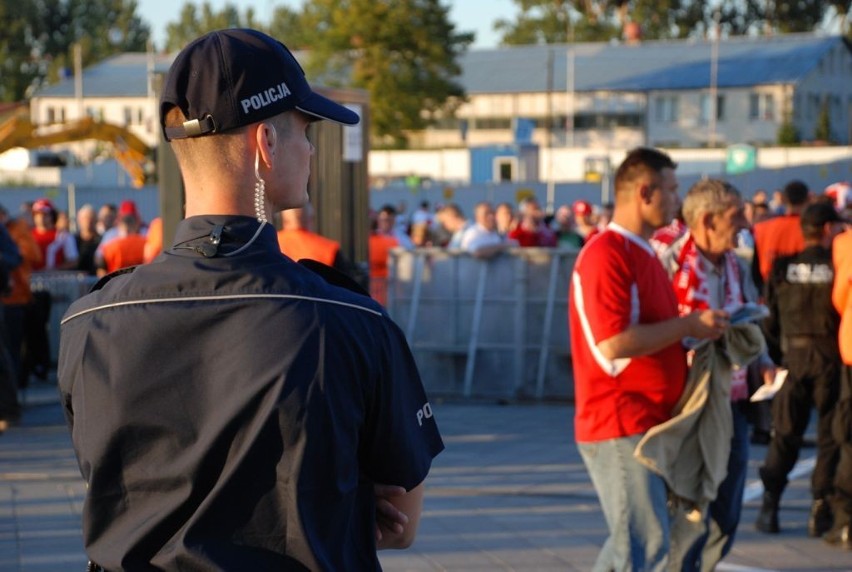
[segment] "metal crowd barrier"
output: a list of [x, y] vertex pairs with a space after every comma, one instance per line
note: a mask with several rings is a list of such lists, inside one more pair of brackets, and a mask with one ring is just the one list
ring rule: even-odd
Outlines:
[[469, 398], [542, 399], [573, 399], [573, 385], [567, 316], [568, 287], [577, 251], [542, 248], [516, 248], [489, 259], [479, 259], [465, 252], [436, 248], [408, 250], [396, 249], [391, 252], [387, 307], [390, 314], [405, 332], [427, 390], [432, 395]]
[[50, 294], [51, 304], [48, 325], [48, 332], [51, 361], [54, 365], [58, 362], [59, 346], [60, 322], [62, 317], [73, 302], [80, 297], [86, 294], [97, 281], [97, 277], [74, 271], [46, 271], [31, 273], [30, 284], [33, 292], [46, 292]]

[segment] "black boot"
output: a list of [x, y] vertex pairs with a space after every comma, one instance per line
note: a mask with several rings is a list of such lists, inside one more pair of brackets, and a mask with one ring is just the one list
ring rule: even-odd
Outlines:
[[824, 499], [815, 499], [812, 504], [808, 524], [808, 533], [810, 537], [820, 537], [831, 528], [833, 520], [829, 503]]
[[755, 528], [759, 531], [765, 533], [776, 534], [780, 532], [778, 515], [780, 495], [770, 491], [764, 491], [762, 505], [755, 523]]

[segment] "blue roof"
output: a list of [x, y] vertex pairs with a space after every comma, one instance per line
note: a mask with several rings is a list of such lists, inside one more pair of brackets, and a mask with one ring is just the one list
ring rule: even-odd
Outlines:
[[[682, 40], [646, 42], [638, 44], [592, 43], [525, 46], [468, 51], [461, 60], [463, 71], [461, 82], [469, 94], [567, 91], [569, 56], [573, 51], [573, 82], [575, 91], [639, 91], [693, 89], [709, 86], [712, 42], [706, 41]], [[728, 38], [719, 43], [717, 87], [736, 87], [797, 82], [818, 66], [820, 60], [831, 48], [845, 41], [839, 36], [818, 36], [805, 34], [768, 37], [744, 37]]]
[[[148, 77], [147, 73], [149, 62], [148, 53], [122, 53], [106, 59], [83, 70], [83, 89], [85, 97], [144, 97], [148, 90]], [[74, 79], [71, 77], [41, 89], [37, 95], [41, 97], [75, 97]], [[154, 72], [166, 72], [175, 55], [154, 54]]]
[[[468, 94], [497, 93], [523, 93], [567, 90], [569, 54], [573, 53], [574, 91], [636, 91], [695, 89], [709, 86], [712, 42], [691, 40], [647, 41], [639, 44], [609, 43], [593, 43], [517, 46], [470, 50], [460, 58], [462, 73], [460, 81]], [[782, 36], [725, 38], [719, 45], [717, 86], [721, 88], [773, 84], [796, 83], [817, 67], [822, 57], [839, 42], [851, 46], [840, 36], [820, 36], [809, 33]], [[125, 53], [107, 59], [84, 70], [83, 86], [85, 97], [138, 97], [147, 94], [148, 55], [144, 53]], [[40, 90], [38, 96], [74, 97], [73, 77]], [[154, 71], [166, 72], [175, 54], [158, 54], [154, 56]]]

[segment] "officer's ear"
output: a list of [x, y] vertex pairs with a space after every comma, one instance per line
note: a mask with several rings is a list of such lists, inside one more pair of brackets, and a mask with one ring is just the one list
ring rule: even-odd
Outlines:
[[255, 137], [255, 142], [261, 159], [268, 168], [272, 167], [273, 160], [275, 153], [275, 148], [277, 141], [277, 133], [275, 127], [269, 122], [261, 122], [256, 126]]

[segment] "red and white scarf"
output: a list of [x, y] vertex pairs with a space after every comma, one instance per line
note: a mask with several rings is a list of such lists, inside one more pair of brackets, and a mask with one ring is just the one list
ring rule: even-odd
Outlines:
[[[711, 304], [708, 286], [706, 263], [700, 253], [691, 234], [688, 232], [677, 256], [678, 268], [673, 277], [673, 285], [678, 304], [678, 309], [681, 316], [686, 315], [694, 311], [714, 308], [715, 304]], [[734, 251], [728, 251], [723, 256], [723, 275], [721, 281], [724, 291], [723, 310], [732, 311], [745, 303], [740, 284], [740, 270]], [[731, 400], [737, 401], [748, 397], [747, 376], [747, 368], [739, 368], [732, 371]]]

